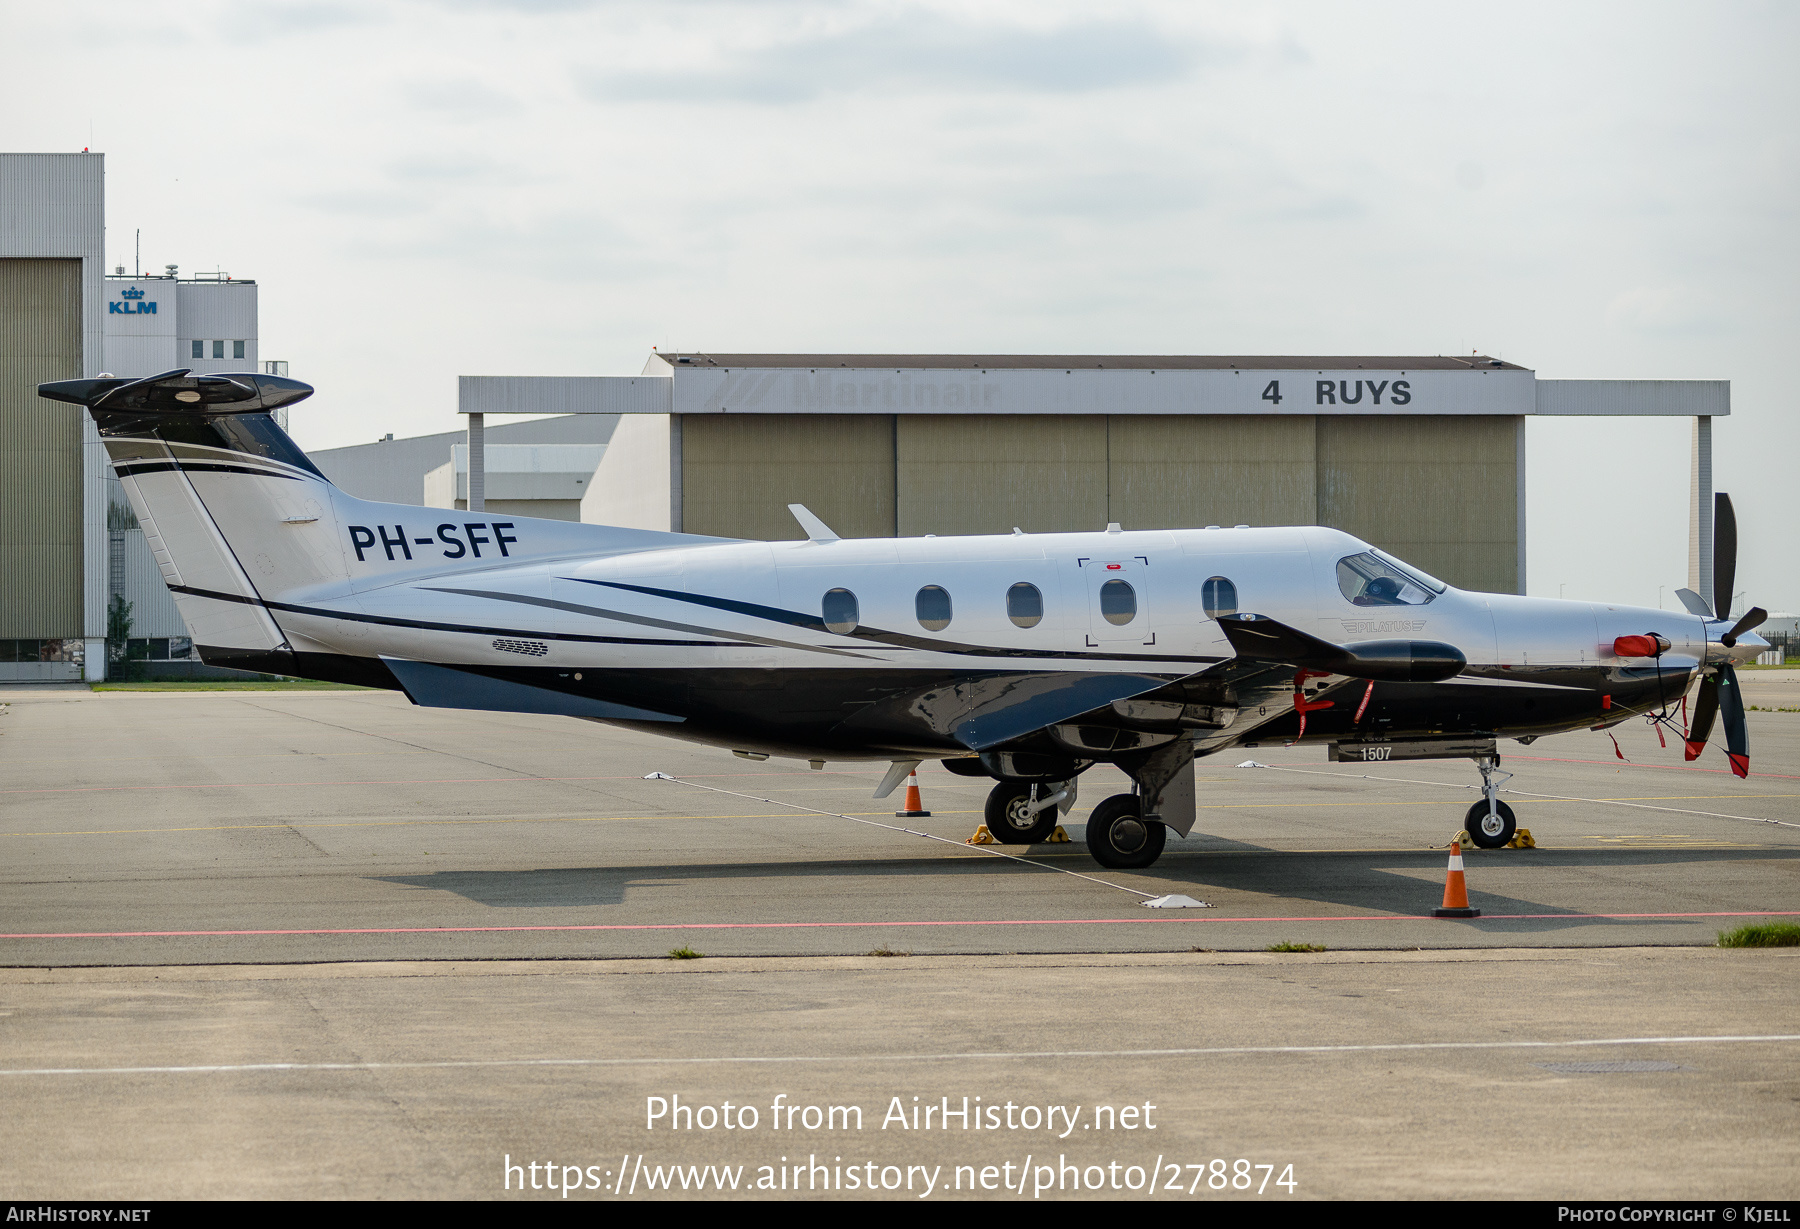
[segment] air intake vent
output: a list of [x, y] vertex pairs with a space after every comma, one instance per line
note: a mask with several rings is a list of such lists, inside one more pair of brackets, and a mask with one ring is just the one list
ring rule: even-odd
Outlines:
[[508, 639], [495, 639], [491, 646], [496, 650], [538, 657], [546, 656], [548, 649], [547, 644], [535, 641]]

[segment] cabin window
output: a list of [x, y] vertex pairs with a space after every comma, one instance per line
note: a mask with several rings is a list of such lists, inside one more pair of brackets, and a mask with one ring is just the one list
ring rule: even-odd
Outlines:
[[921, 626], [930, 631], [941, 631], [949, 625], [952, 619], [952, 604], [950, 596], [942, 587], [933, 585], [921, 588], [914, 599], [917, 619]]
[[1352, 604], [1363, 607], [1425, 605], [1446, 588], [1443, 583], [1378, 552], [1366, 552], [1341, 559], [1336, 568], [1340, 590]]
[[1131, 585], [1124, 581], [1115, 579], [1104, 582], [1099, 593], [1101, 614], [1108, 623], [1122, 626], [1130, 623], [1137, 614], [1137, 597]]
[[1209, 619], [1216, 619], [1224, 615], [1236, 614], [1238, 610], [1238, 601], [1235, 586], [1229, 579], [1215, 575], [1204, 582], [1202, 595], [1205, 614]]
[[859, 608], [856, 596], [845, 588], [833, 588], [822, 597], [822, 620], [827, 631], [838, 634], [847, 635], [855, 631], [859, 624]]
[[1038, 588], [1026, 582], [1018, 582], [1009, 587], [1006, 596], [1007, 614], [1012, 623], [1021, 628], [1032, 628], [1042, 620], [1044, 609], [1042, 595]]

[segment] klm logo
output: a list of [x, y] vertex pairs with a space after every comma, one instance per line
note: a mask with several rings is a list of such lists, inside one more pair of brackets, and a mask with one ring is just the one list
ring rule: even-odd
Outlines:
[[121, 293], [122, 302], [108, 302], [109, 314], [156, 314], [158, 304], [154, 301], [144, 302], [146, 291], [137, 287], [127, 287]]

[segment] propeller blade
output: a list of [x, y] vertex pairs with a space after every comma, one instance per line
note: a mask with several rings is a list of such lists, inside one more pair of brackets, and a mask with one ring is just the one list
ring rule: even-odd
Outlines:
[[1718, 689], [1718, 701], [1725, 728], [1728, 758], [1733, 773], [1740, 778], [1748, 777], [1749, 762], [1745, 711], [1733, 667], [1728, 665], [1721, 668]]
[[1721, 492], [1715, 494], [1714, 535], [1714, 573], [1713, 604], [1719, 618], [1727, 618], [1732, 604], [1737, 564], [1737, 525], [1729, 495]]
[[1685, 747], [1685, 760], [1690, 761], [1697, 759], [1703, 752], [1710, 736], [1719, 707], [1719, 686], [1717, 676], [1709, 674], [1702, 678]]
[[1721, 638], [1721, 643], [1727, 648], [1735, 646], [1738, 637], [1760, 625], [1768, 618], [1768, 611], [1756, 606], [1749, 611], [1725, 634]]

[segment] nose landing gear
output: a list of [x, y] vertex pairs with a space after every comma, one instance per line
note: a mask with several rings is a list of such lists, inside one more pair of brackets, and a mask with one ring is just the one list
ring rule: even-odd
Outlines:
[[1511, 842], [1516, 831], [1515, 815], [1509, 805], [1497, 798], [1498, 786], [1511, 779], [1514, 774], [1500, 770], [1498, 755], [1476, 756], [1477, 765], [1482, 775], [1484, 800], [1473, 805], [1465, 816], [1465, 828], [1475, 846], [1486, 849], [1501, 849]]
[[985, 823], [991, 835], [1002, 844], [1028, 845], [1044, 841], [1054, 832], [1062, 811], [1072, 804], [1077, 784], [1072, 779], [1066, 782], [1034, 782], [1002, 781], [992, 789], [985, 805]]

